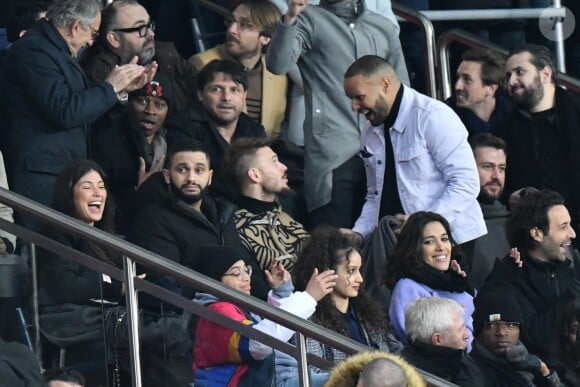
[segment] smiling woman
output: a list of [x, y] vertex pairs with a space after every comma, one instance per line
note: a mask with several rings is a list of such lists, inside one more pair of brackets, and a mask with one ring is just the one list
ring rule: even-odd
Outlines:
[[[121, 295], [121, 285], [110, 277], [47, 251], [41, 249], [39, 253], [40, 323], [44, 336], [50, 343], [60, 347], [66, 347], [66, 366], [77, 367], [82, 364], [85, 376], [96, 383], [106, 383], [106, 366], [102, 324], [103, 316], [109, 307], [117, 302]], [[104, 173], [96, 163], [86, 160], [79, 160], [69, 165], [59, 174], [54, 192], [53, 208], [77, 219], [83, 223], [112, 233], [114, 208], [107, 196]], [[76, 237], [50, 228], [46, 233], [53, 240], [82, 253], [118, 266], [119, 262], [115, 256], [101, 247]], [[50, 355], [52, 347], [47, 345], [43, 350]]]
[[[364, 291], [361, 271], [362, 259], [355, 242], [351, 237], [332, 227], [321, 227], [314, 230], [300, 252], [293, 272], [298, 290], [304, 288], [312, 270], [334, 270], [337, 276], [332, 293], [320, 300], [311, 319], [326, 328], [348, 337], [368, 347], [385, 352], [398, 353], [403, 348], [389, 331], [389, 321], [383, 312], [383, 308]], [[291, 387], [298, 386], [298, 372], [296, 360], [280, 353], [276, 363], [280, 363], [278, 374], [278, 387]], [[313, 339], [307, 338], [308, 352], [337, 364], [349, 357], [346, 353]], [[312, 368], [311, 377], [313, 386], [322, 386], [329, 376], [321, 370]]]
[[412, 301], [424, 297], [433, 297], [448, 298], [456, 301], [463, 306], [465, 323], [469, 332], [469, 350], [473, 339], [473, 324], [472, 314], [474, 310], [473, 298], [474, 292], [466, 273], [462, 270], [459, 263], [453, 255], [453, 248], [454, 244], [449, 224], [444, 217], [436, 213], [424, 211], [419, 211], [410, 216], [403, 227], [391, 258], [387, 263], [385, 275], [386, 284], [392, 289], [391, 303], [389, 307], [389, 315], [395, 334], [400, 341], [407, 343], [407, 336], [405, 329], [405, 310]]
[[105, 175], [100, 166], [94, 162], [87, 160], [79, 160], [69, 165], [60, 173], [55, 186], [54, 195], [53, 208], [88, 224], [112, 233], [114, 229], [113, 224], [114, 209], [112, 202], [107, 205], [107, 190], [105, 184]]

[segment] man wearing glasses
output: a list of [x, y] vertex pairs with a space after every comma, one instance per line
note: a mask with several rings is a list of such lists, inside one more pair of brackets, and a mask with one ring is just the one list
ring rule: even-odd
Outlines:
[[[113, 68], [104, 75], [101, 81], [90, 86], [76, 60], [77, 55], [84, 47], [93, 45], [101, 22], [100, 2], [96, 0], [54, 0], [47, 11], [47, 20], [41, 20], [10, 48], [5, 59], [3, 90], [10, 96], [2, 101], [3, 124], [0, 142], [5, 156], [9, 182], [13, 191], [49, 206], [52, 200], [52, 188], [61, 169], [71, 161], [88, 157], [88, 133], [90, 124], [114, 106], [124, 96], [150, 82], [158, 66], [154, 63], [147, 68], [133, 63]], [[42, 228], [38, 223], [20, 216], [18, 222], [34, 229]]]
[[195, 69], [179, 56], [172, 42], [155, 42], [155, 23], [151, 19], [146, 9], [135, 0], [117, 0], [109, 4], [103, 11], [99, 39], [83, 55], [80, 62], [88, 78], [94, 82], [100, 81], [116, 66], [129, 63], [137, 57], [137, 63], [144, 66], [149, 65], [155, 59], [159, 64], [159, 71], [169, 80], [172, 92], [173, 102], [172, 111], [178, 112], [186, 108], [192, 100], [191, 92], [194, 88], [194, 81]]
[[523, 316], [518, 302], [513, 295], [505, 292], [499, 292], [498, 288], [496, 292], [482, 292], [475, 298], [475, 311], [473, 317], [475, 339], [471, 355], [481, 372], [486, 386], [529, 386], [533, 385], [544, 386], [561, 386], [558, 374], [550, 369], [539, 357], [531, 354], [520, 340], [520, 332], [525, 329]]
[[269, 44], [276, 24], [280, 18], [280, 13], [275, 5], [271, 4], [268, 0], [238, 0], [231, 9], [231, 15], [225, 19], [226, 31], [226, 43], [192, 56], [189, 61], [198, 71], [211, 61], [217, 59], [228, 59], [233, 60], [241, 64], [247, 73], [249, 82], [244, 108], [244, 112], [263, 125], [269, 137], [276, 137], [280, 135], [282, 121], [284, 120], [287, 103], [286, 99], [288, 84], [286, 75], [275, 75], [267, 70], [264, 53]]

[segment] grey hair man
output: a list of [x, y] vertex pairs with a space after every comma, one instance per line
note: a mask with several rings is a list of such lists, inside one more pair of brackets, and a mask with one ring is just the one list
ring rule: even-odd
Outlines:
[[367, 364], [361, 373], [356, 387], [408, 387], [408, 382], [407, 377], [403, 368], [392, 360], [385, 358], [377, 358]]
[[469, 335], [463, 317], [463, 307], [454, 300], [443, 298], [431, 297], [429, 298], [420, 298], [410, 303], [405, 313], [405, 329], [409, 338], [409, 344], [401, 354], [403, 358], [416, 367], [459, 385], [482, 386], [482, 377], [470, 356], [466, 352]]
[[82, 48], [92, 45], [97, 36], [101, 20], [101, 6], [98, 0], [54, 0], [47, 11], [47, 20], [41, 20], [9, 49], [6, 57], [4, 90], [11, 96], [2, 101], [3, 124], [0, 142], [4, 148], [8, 177], [12, 190], [46, 205], [52, 202], [52, 187], [61, 168], [72, 160], [88, 158], [87, 139], [90, 124], [127, 96], [129, 92], [140, 88], [151, 80], [157, 69], [156, 62], [146, 67], [133, 63], [113, 68], [103, 81], [90, 86], [75, 59]]

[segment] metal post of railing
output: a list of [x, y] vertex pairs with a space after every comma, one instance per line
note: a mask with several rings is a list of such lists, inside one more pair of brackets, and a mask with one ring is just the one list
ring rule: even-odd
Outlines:
[[[565, 53], [564, 41], [563, 34], [563, 22], [564, 18], [556, 17], [554, 23], [556, 50], [556, 64], [558, 71], [564, 73], [566, 72]], [[553, 0], [553, 8], [561, 8], [561, 0]]]
[[427, 83], [426, 88], [426, 94], [434, 98], [437, 98], [436, 58], [435, 55], [435, 35], [433, 25], [429, 19], [422, 14], [410, 8], [392, 2], [392, 8], [395, 14], [399, 17], [418, 26], [423, 33], [425, 40], [425, 67]]
[[194, 43], [196, 47], [194, 48], [198, 51], [196, 52], [201, 52], [205, 51], [205, 45], [202, 36], [201, 30], [198, 23], [197, 18], [192, 18], [191, 20], [191, 24], [194, 36]]
[[123, 256], [124, 280], [126, 287], [127, 320], [130, 346], [130, 358], [132, 374], [132, 387], [141, 387], [142, 384], [141, 377], [139, 335], [139, 324], [137, 292], [135, 287], [134, 280], [136, 272], [136, 266], [134, 261], [127, 256]]
[[[565, 60], [562, 21], [566, 15], [565, 8], [561, 7], [561, 0], [554, 0], [554, 6], [543, 9], [536, 8], [516, 9], [485, 9], [463, 10], [447, 10], [425, 11], [418, 11], [432, 21], [467, 20], [504, 20], [522, 18], [536, 19], [543, 18], [554, 18], [555, 22], [554, 25], [556, 40], [556, 55], [557, 69], [561, 72], [565, 72]], [[443, 89], [447, 86], [442, 83], [442, 99], [446, 98], [451, 94]], [[446, 65], [440, 62], [438, 64], [442, 67]], [[441, 50], [439, 50], [439, 59], [441, 55]], [[440, 73], [444, 73], [443, 68]], [[395, 5], [392, 9], [395, 10]]]
[[35, 244], [31, 243], [29, 245], [28, 243], [30, 260], [32, 280], [32, 302], [35, 338], [34, 339], [34, 347], [35, 353], [39, 361], [42, 365], [42, 352], [40, 332], [39, 313], [38, 286], [38, 278], [37, 263], [36, 248]]
[[[459, 43], [468, 47], [475, 48], [484, 47], [505, 55], [509, 54], [507, 50], [497, 45], [468, 32], [460, 29], [452, 29], [441, 34], [437, 43], [437, 51], [440, 68], [439, 74], [442, 97], [444, 99], [448, 98], [452, 94], [451, 83], [451, 71], [449, 61], [449, 45], [452, 43]], [[558, 76], [560, 85], [576, 93], [580, 93], [580, 80], [574, 78], [559, 72]]]
[[298, 362], [299, 382], [301, 387], [310, 387], [310, 375], [306, 358], [307, 354], [306, 339], [304, 335], [296, 331], [295, 337], [296, 341], [296, 350], [299, 357]]
[[[128, 313], [129, 331], [134, 381], [132, 386], [141, 386], [141, 378], [139, 362], [137, 300], [135, 288], [183, 310], [240, 333], [290, 355], [298, 356], [296, 348], [269, 335], [232, 319], [160, 286], [135, 276], [134, 261], [154, 272], [171, 277], [189, 288], [194, 288], [214, 295], [218, 298], [235, 304], [244, 309], [280, 324], [305, 336], [312, 338], [348, 354], [369, 350], [370, 349], [348, 338], [274, 307], [249, 295], [240, 293], [219, 282], [162, 257], [74, 219], [0, 187], [0, 202], [26, 215], [30, 215], [38, 220], [46, 222], [56, 229], [95, 243], [125, 256], [123, 260], [124, 266], [123, 271], [108, 263], [51, 239], [41, 234], [0, 218], [0, 229], [32, 242], [64, 258], [85, 266], [91, 270], [109, 275], [113, 279], [125, 282]], [[428, 385], [436, 387], [455, 386], [446, 381], [423, 371], [419, 370]], [[333, 363], [308, 353], [307, 362], [327, 371], [332, 368]], [[306, 350], [303, 337], [301, 344], [300, 353], [305, 355]]]

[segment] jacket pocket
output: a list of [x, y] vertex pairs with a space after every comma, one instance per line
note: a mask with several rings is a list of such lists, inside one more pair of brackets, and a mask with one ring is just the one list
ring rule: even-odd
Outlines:
[[324, 134], [326, 130], [326, 126], [327, 122], [325, 113], [327, 109], [326, 104], [328, 103], [326, 93], [312, 93], [312, 133], [318, 135]]
[[431, 173], [432, 166], [429, 160], [429, 156], [428, 151], [423, 143], [414, 143], [405, 147], [397, 154], [397, 160], [400, 165], [402, 178], [412, 180], [424, 180], [426, 175]]

